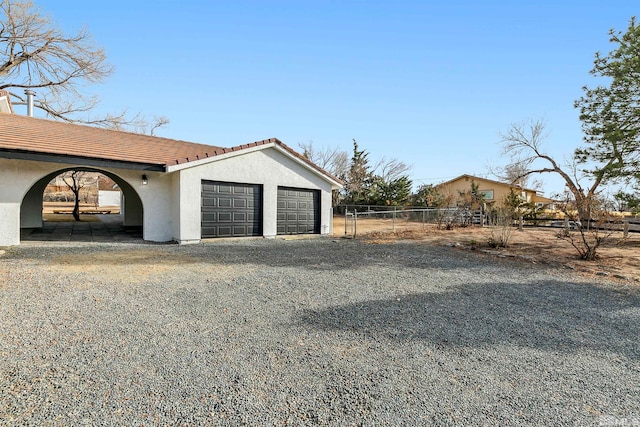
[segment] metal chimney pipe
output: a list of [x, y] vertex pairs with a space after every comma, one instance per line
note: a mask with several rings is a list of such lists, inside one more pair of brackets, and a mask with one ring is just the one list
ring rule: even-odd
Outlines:
[[27, 107], [27, 116], [32, 117], [33, 117], [34, 99], [35, 92], [27, 88], [24, 92], [27, 98], [27, 103], [26, 101]]

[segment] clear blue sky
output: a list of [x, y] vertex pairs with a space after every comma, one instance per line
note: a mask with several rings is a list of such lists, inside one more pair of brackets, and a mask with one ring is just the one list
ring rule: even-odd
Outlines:
[[[93, 88], [102, 99], [101, 110], [114, 111], [124, 108], [150, 116], [165, 115], [172, 122], [157, 135], [218, 146], [232, 146], [275, 136], [296, 150], [299, 143], [313, 141], [314, 145], [352, 149], [352, 137], [369, 152], [371, 160], [391, 156], [414, 166], [410, 174], [415, 184], [440, 182], [464, 173], [487, 176], [489, 166], [502, 164], [497, 134], [520, 120], [545, 118], [550, 134], [546, 143], [548, 151], [560, 158], [568, 157], [581, 141], [580, 123], [572, 102], [582, 94], [581, 86], [596, 84], [589, 74], [595, 51], [609, 52], [608, 29], [626, 30], [630, 18], [640, 10], [637, 0], [442, 1], [202, 1], [142, 0], [91, 2], [84, 0], [34, 0], [66, 30], [75, 31], [85, 25], [99, 45], [103, 46], [116, 72], [107, 82]], [[563, 188], [560, 181], [546, 178], [544, 191], [548, 195]]]

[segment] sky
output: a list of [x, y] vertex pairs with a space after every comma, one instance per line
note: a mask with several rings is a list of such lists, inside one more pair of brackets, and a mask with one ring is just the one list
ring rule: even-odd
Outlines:
[[[352, 153], [354, 137], [373, 163], [382, 158], [394, 158], [411, 165], [410, 176], [415, 185], [440, 183], [465, 173], [495, 179], [490, 171], [510, 161], [501, 154], [500, 137], [515, 122], [544, 119], [548, 133], [544, 149], [559, 160], [568, 159], [583, 139], [574, 101], [582, 95], [582, 87], [599, 84], [589, 73], [596, 51], [610, 52], [609, 29], [625, 31], [631, 18], [640, 10], [637, 0], [437, 1], [320, 1], [112, 0], [104, 3], [81, 0], [34, 0], [64, 31], [73, 32], [86, 27], [116, 70], [104, 83], [89, 88], [102, 99], [98, 112], [128, 111], [149, 117], [165, 116], [171, 121], [155, 135], [200, 143], [228, 147], [274, 137], [300, 151], [299, 144], [312, 142], [316, 148], [339, 148]], [[545, 196], [562, 191], [563, 183], [548, 174], [542, 178]]]

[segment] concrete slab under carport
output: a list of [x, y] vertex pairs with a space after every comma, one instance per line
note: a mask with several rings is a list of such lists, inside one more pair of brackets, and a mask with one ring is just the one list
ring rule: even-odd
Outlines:
[[21, 231], [21, 242], [112, 242], [143, 243], [142, 232], [142, 227], [125, 227], [123, 224], [123, 217], [119, 215], [96, 214], [95, 216], [98, 221], [93, 222], [67, 222], [47, 221], [43, 223], [43, 227], [23, 229]]

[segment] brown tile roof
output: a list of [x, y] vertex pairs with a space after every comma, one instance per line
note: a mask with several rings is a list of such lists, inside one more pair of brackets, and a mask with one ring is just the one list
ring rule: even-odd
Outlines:
[[7, 149], [50, 154], [67, 155], [90, 158], [161, 165], [178, 164], [214, 155], [223, 148], [139, 134], [65, 123], [13, 114], [1, 114], [0, 119], [0, 148]]
[[39, 153], [95, 159], [166, 166], [177, 165], [262, 145], [274, 143], [328, 177], [340, 184], [339, 180], [277, 139], [273, 138], [229, 148], [214, 146], [127, 132], [104, 129], [12, 114], [0, 114], [0, 149], [30, 153]]

